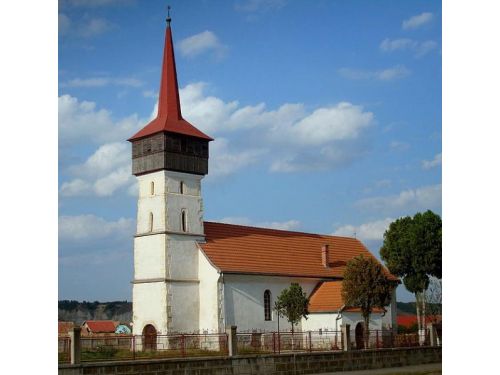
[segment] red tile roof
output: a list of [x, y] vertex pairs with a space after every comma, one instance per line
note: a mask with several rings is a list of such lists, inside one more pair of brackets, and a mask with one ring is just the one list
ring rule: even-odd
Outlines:
[[129, 139], [129, 141], [137, 140], [146, 136], [161, 132], [170, 132], [177, 133], [204, 139], [211, 141], [213, 139], [199, 130], [187, 121], [183, 119], [181, 111], [177, 78], [171, 29], [169, 25], [166, 30], [164, 52], [162, 68], [157, 117]]
[[72, 322], [58, 321], [58, 335], [67, 335], [70, 330], [74, 327], [74, 323]]
[[110, 320], [90, 320], [83, 323], [85, 326], [85, 323], [92, 333], [108, 333], [115, 332], [116, 327], [118, 323]]
[[[409, 328], [414, 325], [417, 325], [417, 316], [415, 315], [406, 315], [398, 314], [397, 319], [397, 324]], [[439, 315], [433, 316], [435, 315], [430, 315], [432, 316], [426, 316], [426, 321], [427, 323], [434, 322], [438, 321], [437, 322], [441, 321], [441, 316]]]
[[[360, 254], [369, 257], [374, 257], [361, 242], [354, 238], [314, 234], [271, 229], [210, 222], [204, 222], [206, 242], [199, 245], [215, 267], [224, 272], [229, 273], [280, 275], [322, 278], [341, 278], [347, 261]], [[326, 268], [322, 264], [321, 249], [324, 244], [329, 244], [329, 261], [330, 267]], [[390, 279], [399, 280], [385, 269], [384, 269]]]
[[[336, 312], [345, 305], [341, 295], [342, 289], [342, 281], [340, 280], [332, 281], [322, 282], [319, 287], [314, 290], [310, 297], [309, 306], [308, 310], [312, 313], [329, 312]], [[360, 312], [359, 308], [346, 307], [343, 311], [356, 312]], [[383, 311], [381, 308], [376, 308], [371, 311], [379, 313]]]

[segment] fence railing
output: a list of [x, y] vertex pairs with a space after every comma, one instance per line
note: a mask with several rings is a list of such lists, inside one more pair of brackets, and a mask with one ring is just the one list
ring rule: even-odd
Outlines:
[[[87, 361], [97, 361], [128, 360], [152, 358], [169, 358], [207, 356], [218, 356], [227, 355], [227, 334], [224, 333], [220, 334], [176, 334], [149, 336], [138, 336], [128, 335], [80, 337], [80, 359], [82, 362]], [[70, 359], [70, 337], [59, 337], [59, 363], [67, 363]]]
[[239, 354], [250, 353], [275, 353], [301, 351], [315, 351], [342, 350], [343, 346], [342, 331], [307, 331], [305, 332], [272, 332], [259, 332], [237, 333], [237, 346]]
[[70, 356], [71, 350], [71, 341], [70, 337], [63, 336], [59, 336], [61, 337], [58, 337], [58, 359], [59, 363], [69, 363], [71, 358]]
[[[430, 329], [420, 333], [406, 333], [396, 334], [391, 330], [370, 330], [367, 335], [351, 329], [349, 338], [341, 331], [325, 331], [290, 332], [237, 332], [233, 340], [238, 354], [280, 353], [295, 352], [333, 351], [411, 347], [434, 345], [441, 346], [441, 330], [435, 332], [435, 337], [431, 338]], [[208, 333], [206, 334], [175, 334], [147, 336], [120, 335], [80, 337], [78, 342], [79, 352], [79, 361], [85, 362], [98, 361], [127, 360], [154, 358], [169, 358], [211, 356], [224, 356], [229, 354], [228, 345], [229, 338], [227, 333]], [[58, 351], [59, 363], [71, 363], [71, 337], [59, 337], [58, 344]]]

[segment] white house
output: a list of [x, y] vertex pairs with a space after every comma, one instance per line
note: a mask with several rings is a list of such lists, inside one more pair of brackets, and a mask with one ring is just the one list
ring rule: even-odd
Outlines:
[[[358, 310], [343, 307], [340, 291], [343, 271], [348, 260], [360, 254], [372, 256], [358, 239], [251, 227], [204, 221], [201, 180], [208, 172], [208, 145], [212, 139], [184, 119], [181, 112], [170, 23], [169, 18], [166, 33], [157, 117], [129, 140], [132, 144], [133, 174], [137, 176], [139, 187], [137, 214], [137, 230], [134, 240], [133, 319], [133, 334], [153, 335], [177, 332], [222, 331], [229, 325], [236, 325], [239, 331], [252, 330], [277, 331], [278, 320], [272, 308], [276, 297], [293, 282], [299, 283], [310, 297], [309, 318], [300, 322], [298, 330], [335, 330], [347, 322], [354, 329], [362, 319]], [[386, 313], [379, 311], [372, 315], [372, 329], [395, 328], [395, 292], [393, 302]], [[290, 326], [281, 318], [281, 330]]]

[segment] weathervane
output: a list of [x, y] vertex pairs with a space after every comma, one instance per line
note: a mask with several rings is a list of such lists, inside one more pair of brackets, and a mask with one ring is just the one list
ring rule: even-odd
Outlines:
[[168, 24], [169, 27], [170, 25], [171, 19], [170, 15], [170, 11], [171, 7], [169, 4], [167, 7], [167, 18], [166, 20]]

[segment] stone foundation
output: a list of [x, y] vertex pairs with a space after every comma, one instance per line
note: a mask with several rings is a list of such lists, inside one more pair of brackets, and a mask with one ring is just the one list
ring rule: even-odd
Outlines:
[[192, 358], [153, 360], [119, 361], [100, 363], [86, 363], [75, 365], [59, 365], [59, 375], [109, 374], [146, 375], [248, 375], [260, 374], [269, 375], [288, 375], [311, 374], [325, 372], [372, 369], [441, 362], [441, 347], [425, 347], [423, 348], [405, 348], [370, 350], [327, 353], [295, 353], [276, 355], [246, 355], [232, 357]]

